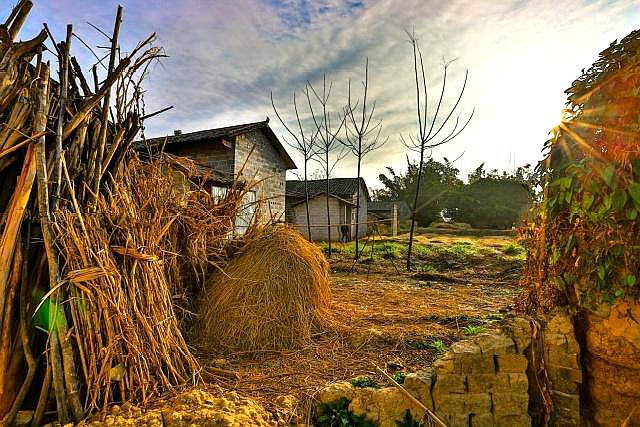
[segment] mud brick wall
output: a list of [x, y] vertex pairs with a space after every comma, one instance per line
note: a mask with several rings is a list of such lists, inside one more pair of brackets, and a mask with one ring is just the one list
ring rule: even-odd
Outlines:
[[574, 328], [570, 317], [562, 312], [550, 317], [543, 328], [543, 353], [547, 375], [551, 384], [551, 397], [553, 401], [553, 409], [550, 422], [551, 426], [580, 426], [580, 385], [582, 381], [582, 370], [580, 366], [580, 347], [575, 335]]
[[[484, 334], [453, 344], [450, 350], [429, 369], [407, 375], [403, 387], [436, 414], [450, 427], [468, 427], [501, 426], [508, 427], [531, 426], [531, 419], [528, 413], [529, 400], [528, 359], [523, 352], [530, 344], [528, 322], [523, 320], [524, 324], [515, 325], [522, 331], [512, 336], [502, 332]], [[354, 388], [347, 381], [331, 385], [320, 394], [321, 402], [328, 403], [344, 397], [350, 400], [349, 409], [357, 415], [363, 414], [382, 427], [396, 427], [407, 409], [419, 420], [423, 413], [395, 388], [372, 389]]]
[[[451, 350], [442, 358], [434, 363], [431, 392], [432, 406], [436, 414], [450, 427], [505, 426], [531, 426], [531, 420], [528, 414], [529, 397], [528, 392], [529, 384], [527, 374], [528, 359], [518, 351], [515, 341], [505, 334], [484, 334], [473, 338], [455, 343], [451, 346]], [[414, 378], [408, 378], [407, 387], [413, 389]]]

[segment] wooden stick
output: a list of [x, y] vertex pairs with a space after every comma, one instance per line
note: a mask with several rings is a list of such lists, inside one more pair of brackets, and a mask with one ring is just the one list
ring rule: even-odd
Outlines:
[[56, 212], [61, 191], [62, 171], [61, 169], [62, 139], [63, 127], [65, 118], [69, 81], [69, 69], [70, 45], [73, 32], [72, 25], [67, 25], [67, 29], [66, 40], [64, 45], [64, 49], [61, 53], [60, 71], [61, 77], [59, 103], [58, 120], [56, 130], [56, 140], [54, 162], [54, 168], [53, 173], [56, 179], [54, 187], [53, 196], [51, 203], [52, 212]]
[[[93, 188], [95, 194], [99, 194], [99, 187], [102, 175], [103, 159], [106, 146], [106, 141], [108, 132], [109, 118], [110, 96], [111, 92], [109, 90], [105, 95], [102, 110], [102, 117], [100, 135], [98, 142], [96, 164], [94, 169]], [[118, 42], [120, 27], [122, 20], [123, 7], [119, 5], [117, 10], [113, 33], [111, 40], [111, 48], [110, 55], [107, 78], [110, 77], [113, 72], [116, 56], [118, 49]]]

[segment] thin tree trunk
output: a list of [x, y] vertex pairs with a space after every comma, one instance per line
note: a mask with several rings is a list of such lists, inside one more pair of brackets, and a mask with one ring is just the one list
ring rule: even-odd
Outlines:
[[309, 160], [305, 159], [304, 164], [304, 179], [305, 199], [305, 203], [306, 215], [307, 227], [308, 239], [311, 243], [312, 240], [310, 220], [309, 201], [308, 185], [308, 181], [307, 166]]
[[[360, 203], [360, 193], [361, 195], [360, 186], [361, 164], [361, 152], [358, 156], [357, 171], [357, 190], [356, 213], [355, 236], [355, 261], [359, 260], [360, 253], [359, 252], [359, 237]], [[361, 143], [359, 143], [359, 147], [361, 147]]]
[[411, 271], [412, 265], [412, 252], [413, 240], [415, 224], [415, 218], [416, 212], [421, 183], [421, 177], [423, 168], [424, 158], [424, 148], [421, 151], [419, 166], [418, 177], [416, 189], [412, 211], [410, 232], [408, 249], [407, 254], [407, 271]]
[[329, 153], [327, 149], [325, 161], [326, 159], [326, 204], [327, 222], [328, 244], [328, 255], [330, 259], [332, 255], [331, 229], [330, 209], [329, 196], [329, 192], [330, 188], [329, 181]]

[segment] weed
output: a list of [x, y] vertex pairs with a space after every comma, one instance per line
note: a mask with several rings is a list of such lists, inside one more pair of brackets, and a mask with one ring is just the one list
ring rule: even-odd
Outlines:
[[477, 325], [467, 325], [462, 328], [464, 334], [470, 336], [476, 335], [484, 331], [484, 327]]
[[438, 339], [433, 339], [429, 344], [429, 348], [434, 351], [437, 355], [441, 355], [445, 353], [447, 349], [446, 346], [442, 340]]
[[417, 264], [416, 266], [415, 264], [415, 269], [417, 272], [428, 273], [439, 273], [439, 271], [433, 266], [429, 264]]
[[524, 247], [516, 243], [510, 242], [503, 245], [501, 248], [502, 253], [508, 256], [512, 256], [521, 259], [526, 259], [526, 251]]
[[406, 378], [406, 373], [404, 372], [398, 372], [394, 374], [393, 374], [392, 378], [393, 378], [395, 382], [399, 384], [403, 384]]
[[346, 397], [342, 397], [334, 402], [327, 404], [321, 404], [319, 408], [319, 415], [316, 420], [315, 425], [322, 427], [354, 426], [355, 427], [376, 427], [375, 423], [367, 419], [365, 414], [359, 415], [355, 415], [348, 409], [350, 401]]
[[354, 377], [351, 381], [352, 386], [360, 388], [380, 388], [380, 386], [376, 380], [368, 376], [361, 375], [363, 376]]

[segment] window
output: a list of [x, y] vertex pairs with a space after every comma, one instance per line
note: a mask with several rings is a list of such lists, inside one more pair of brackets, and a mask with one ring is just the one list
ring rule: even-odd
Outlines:
[[254, 220], [254, 217], [256, 213], [256, 191], [248, 191], [243, 197], [242, 204], [239, 212], [236, 218], [235, 223], [235, 230], [237, 235], [243, 235]]
[[211, 189], [211, 195], [214, 199], [217, 202], [225, 198], [226, 196], [229, 188], [217, 186], [212, 186]]

